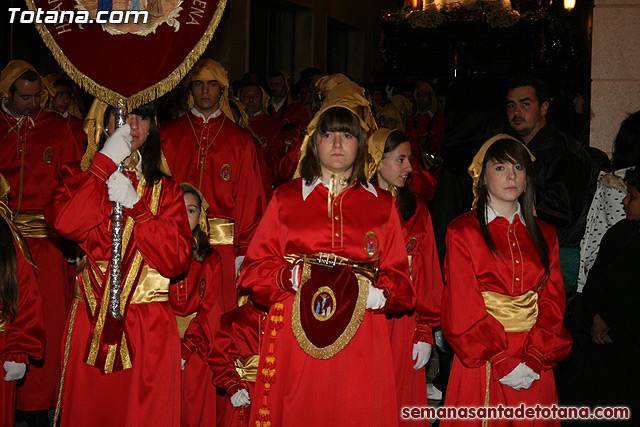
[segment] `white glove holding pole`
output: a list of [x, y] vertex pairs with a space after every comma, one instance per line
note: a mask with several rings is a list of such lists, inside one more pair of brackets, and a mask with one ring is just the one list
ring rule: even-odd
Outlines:
[[125, 208], [131, 208], [140, 200], [140, 196], [137, 193], [130, 180], [123, 173], [116, 171], [111, 174], [111, 175], [107, 181], [109, 201], [121, 203]]
[[3, 365], [6, 374], [4, 378], [6, 382], [19, 380], [23, 378], [25, 374], [26, 370], [26, 365], [23, 363], [19, 363], [11, 361], [5, 361]]
[[529, 389], [533, 382], [540, 379], [540, 376], [524, 363], [521, 362], [508, 374], [499, 380], [502, 384], [511, 387], [516, 390], [525, 389]]
[[296, 292], [297, 292], [299, 288], [300, 274], [300, 270], [301, 266], [297, 263], [291, 270], [291, 276], [289, 280], [291, 284], [291, 288]]
[[421, 341], [413, 344], [413, 351], [412, 360], [417, 361], [413, 367], [414, 370], [418, 370], [423, 368], [428, 362], [430, 358], [432, 351], [432, 345], [428, 343], [422, 342]]
[[247, 390], [246, 389], [242, 389], [238, 391], [231, 397], [231, 404], [235, 407], [240, 407], [248, 405], [250, 405], [250, 398]]
[[117, 165], [118, 165], [128, 157], [131, 155], [132, 137], [130, 133], [130, 125], [126, 124], [114, 131], [113, 133], [106, 141], [100, 152], [108, 157]]
[[371, 309], [375, 310], [380, 309], [386, 304], [386, 298], [384, 295], [383, 290], [376, 288], [369, 283], [369, 291], [366, 305], [366, 309]]

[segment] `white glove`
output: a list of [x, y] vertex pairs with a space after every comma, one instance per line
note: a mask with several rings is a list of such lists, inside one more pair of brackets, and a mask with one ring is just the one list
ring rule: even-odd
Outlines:
[[435, 331], [433, 335], [436, 346], [443, 352], [447, 352], [446, 347], [446, 341], [443, 334], [442, 329], [437, 329], [439, 330]]
[[384, 295], [383, 290], [373, 287], [369, 282], [369, 291], [366, 305], [366, 309], [381, 309], [386, 303], [386, 298]]
[[236, 279], [238, 278], [240, 270], [242, 266], [245, 256], [237, 256], [235, 259], [235, 263]]
[[291, 269], [291, 276], [289, 280], [291, 284], [292, 289], [296, 292], [298, 291], [299, 287], [300, 266], [301, 265], [297, 264]]
[[537, 374], [529, 367], [524, 363], [521, 362], [508, 374], [499, 380], [502, 384], [513, 388], [516, 390], [524, 389], [528, 389], [532, 385], [533, 381], [537, 380], [541, 377]]
[[231, 397], [231, 404], [235, 407], [239, 407], [243, 406], [250, 405], [250, 398], [247, 390], [246, 389], [242, 389], [238, 391]]
[[422, 342], [421, 341], [413, 344], [413, 351], [412, 360], [417, 361], [413, 367], [414, 370], [418, 370], [423, 368], [428, 362], [430, 358], [432, 351], [432, 345], [428, 343]]
[[6, 373], [4, 380], [7, 381], [14, 381], [22, 379], [24, 377], [26, 370], [26, 365], [23, 363], [18, 363], [11, 361], [5, 361], [3, 366]]
[[130, 180], [123, 174], [121, 172], [115, 171], [111, 175], [107, 181], [109, 201], [118, 202], [127, 208], [132, 208], [140, 199], [140, 197], [137, 193]]
[[184, 370], [185, 368], [186, 360], [181, 358], [181, 370]]
[[130, 133], [131, 130], [129, 125], [125, 123], [125, 125], [117, 129], [106, 141], [100, 152], [108, 157], [117, 165], [118, 165], [131, 154], [131, 147], [132, 137]]

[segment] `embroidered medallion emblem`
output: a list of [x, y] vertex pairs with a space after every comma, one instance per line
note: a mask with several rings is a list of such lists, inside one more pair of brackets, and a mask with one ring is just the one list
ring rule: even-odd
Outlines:
[[54, 156], [54, 152], [52, 147], [48, 146], [43, 152], [43, 157], [44, 161], [48, 164], [51, 164], [53, 160]]
[[224, 181], [228, 181], [231, 177], [231, 168], [229, 164], [225, 164], [221, 167], [220, 172], [220, 176]]
[[377, 236], [375, 232], [371, 231], [366, 233], [364, 241], [364, 247], [366, 254], [372, 257], [377, 253], [379, 245], [379, 241]]
[[416, 237], [412, 237], [406, 244], [407, 253], [409, 254], [414, 250], [417, 245], [417, 239]]
[[204, 298], [204, 295], [206, 287], [206, 280], [205, 278], [201, 278], [199, 285], [199, 294], [201, 299]]
[[331, 318], [336, 311], [336, 298], [334, 292], [327, 286], [322, 286], [316, 291], [311, 300], [311, 307], [314, 318], [320, 321], [325, 321]]

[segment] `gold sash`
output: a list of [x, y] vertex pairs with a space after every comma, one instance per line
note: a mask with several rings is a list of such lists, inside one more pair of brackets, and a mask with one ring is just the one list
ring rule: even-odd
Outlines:
[[243, 360], [237, 358], [234, 362], [236, 370], [242, 381], [254, 383], [256, 382], [259, 360], [259, 355], [252, 355], [247, 358]]
[[36, 214], [18, 214], [13, 217], [13, 221], [25, 238], [54, 238], [58, 236], [53, 229], [48, 226], [44, 219], [44, 213], [38, 213]]
[[187, 316], [183, 316], [175, 315], [176, 320], [179, 334], [180, 338], [184, 338], [185, 333], [192, 319], [196, 316], [197, 312], [195, 312]]
[[506, 332], [516, 332], [529, 331], [535, 324], [537, 320], [538, 310], [537, 302], [538, 300], [538, 294], [532, 290], [522, 295], [511, 296], [489, 291], [482, 292], [487, 312], [499, 321], [503, 326]]
[[[145, 304], [160, 301], [169, 301], [169, 292], [170, 280], [164, 277], [156, 270], [146, 264], [142, 266], [139, 280], [130, 301], [131, 304]], [[91, 286], [89, 280], [88, 270], [84, 259], [80, 266], [84, 265], [82, 277], [84, 283], [85, 289]], [[108, 261], [97, 261], [96, 263], [104, 275], [107, 273]], [[82, 295], [77, 284], [74, 294], [75, 300], [82, 300]]]
[[207, 218], [209, 229], [209, 241], [210, 245], [234, 245], [234, 221], [226, 218]]

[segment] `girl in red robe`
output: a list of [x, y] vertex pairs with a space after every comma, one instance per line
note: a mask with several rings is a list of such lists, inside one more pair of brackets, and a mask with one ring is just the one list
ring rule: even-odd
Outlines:
[[[295, 425], [394, 426], [398, 421], [393, 363], [385, 313], [412, 310], [415, 305], [415, 293], [408, 277], [408, 262], [398, 215], [390, 195], [368, 183], [365, 174], [366, 138], [361, 119], [349, 108], [336, 102], [323, 107], [309, 125], [300, 166], [301, 179], [296, 179], [277, 188], [248, 250], [239, 286], [250, 291], [252, 299], [260, 305], [270, 307], [269, 320], [260, 351], [259, 377], [251, 401], [251, 425], [291, 426]], [[371, 266], [377, 265], [377, 277], [368, 280], [354, 274], [360, 264], [362, 275], [372, 271]]]
[[[398, 404], [401, 410], [404, 407], [427, 406], [426, 380], [424, 367], [430, 358], [434, 341], [432, 329], [440, 324], [440, 307], [443, 287], [442, 278], [429, 211], [423, 203], [415, 197], [413, 190], [406, 182], [412, 170], [411, 161], [411, 144], [407, 136], [399, 130], [379, 129], [369, 139], [369, 147], [375, 147], [381, 158], [373, 182], [382, 188], [390, 191], [394, 197], [394, 204], [400, 216], [405, 245], [410, 262], [410, 274], [417, 296], [416, 310], [387, 315], [396, 377], [396, 387]], [[398, 420], [415, 423], [415, 420], [404, 420], [400, 411]], [[428, 419], [423, 421], [428, 426]]]
[[[192, 240], [180, 187], [162, 171], [159, 131], [155, 123], [153, 103], [134, 109], [128, 116], [125, 125], [114, 131], [114, 115], [96, 100], [90, 112], [91, 121], [85, 128], [94, 127], [95, 133], [89, 133], [89, 148], [83, 163], [86, 170], [69, 168], [69, 175], [56, 190], [48, 213], [57, 232], [64, 237], [77, 242], [86, 254], [83, 271], [79, 272], [77, 297], [69, 317], [65, 345], [63, 384], [61, 392], [61, 426], [107, 425], [122, 426], [178, 426], [180, 422], [180, 344], [175, 318], [169, 299], [169, 278], [179, 276], [187, 269]], [[123, 205], [124, 224], [123, 229], [119, 319], [109, 312], [112, 229], [111, 214], [113, 201]], [[105, 127], [110, 135], [99, 152], [92, 155]], [[116, 171], [117, 165], [124, 161], [128, 165], [124, 173]]]
[[[523, 404], [533, 407], [557, 405], [556, 389], [552, 368], [569, 353], [572, 341], [563, 324], [565, 297], [558, 255], [558, 243], [555, 229], [534, 216], [533, 158], [524, 144], [507, 135], [498, 135], [485, 142], [468, 169], [474, 181], [477, 208], [459, 217], [450, 224], [447, 231], [447, 250], [444, 270], [446, 283], [442, 303], [442, 325], [444, 334], [456, 353], [445, 399], [445, 406], [488, 407], [502, 406], [516, 408]], [[560, 425], [559, 420], [535, 419], [487, 419], [482, 416], [467, 422], [478, 426], [487, 421], [489, 425]], [[457, 425], [464, 422], [458, 419], [446, 419], [440, 425]]]
[[207, 204], [199, 190], [188, 182], [180, 184], [183, 194], [188, 217], [194, 240], [189, 268], [180, 281], [171, 289], [170, 300], [175, 313], [181, 339], [182, 377], [181, 396], [181, 427], [216, 425], [216, 389], [212, 381], [212, 373], [207, 364], [208, 354], [222, 311], [219, 291], [222, 281], [221, 256], [211, 248], [208, 241]]
[[25, 240], [11, 220], [11, 212], [6, 202], [9, 191], [9, 187], [4, 177], [0, 174], [0, 360], [2, 364], [4, 381], [0, 381], [0, 426], [13, 426], [16, 403], [16, 382], [24, 377], [27, 365], [33, 359], [40, 359], [44, 356], [45, 334], [41, 299], [36, 282], [34, 271], [34, 265]]

